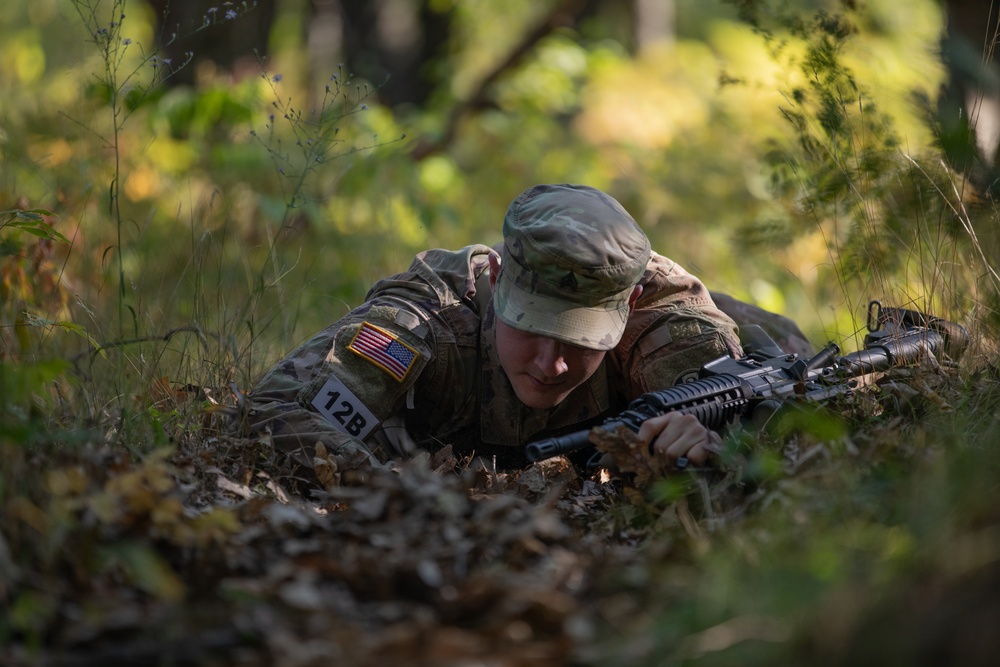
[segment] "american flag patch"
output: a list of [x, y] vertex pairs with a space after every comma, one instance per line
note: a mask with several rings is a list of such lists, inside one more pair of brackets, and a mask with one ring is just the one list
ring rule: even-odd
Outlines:
[[389, 372], [398, 381], [402, 381], [419, 356], [418, 352], [398, 339], [392, 334], [365, 321], [347, 348]]

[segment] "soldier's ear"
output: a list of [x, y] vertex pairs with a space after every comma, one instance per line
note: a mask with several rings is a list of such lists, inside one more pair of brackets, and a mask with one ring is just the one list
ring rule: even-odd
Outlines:
[[490, 268], [490, 275], [489, 277], [491, 292], [494, 291], [496, 282], [501, 270], [501, 259], [498, 253], [491, 251], [488, 256]]
[[641, 295], [643, 291], [643, 285], [636, 285], [634, 288], [632, 293], [629, 298], [629, 311], [630, 313], [634, 310], [635, 304]]

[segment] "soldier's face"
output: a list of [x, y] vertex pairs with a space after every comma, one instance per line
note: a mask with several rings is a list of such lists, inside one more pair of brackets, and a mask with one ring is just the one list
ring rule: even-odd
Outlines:
[[603, 361], [606, 351], [590, 349], [572, 345], [550, 338], [516, 329], [496, 320], [496, 341], [499, 360], [519, 400], [530, 408], [545, 409], [558, 405], [577, 387], [591, 377]]

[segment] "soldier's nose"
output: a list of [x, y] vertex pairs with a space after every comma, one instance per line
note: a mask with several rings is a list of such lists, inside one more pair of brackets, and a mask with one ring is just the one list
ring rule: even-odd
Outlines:
[[539, 368], [547, 377], [554, 378], [566, 373], [569, 369], [560, 343], [552, 339], [542, 338], [539, 342], [539, 347], [536, 354], [535, 361]]

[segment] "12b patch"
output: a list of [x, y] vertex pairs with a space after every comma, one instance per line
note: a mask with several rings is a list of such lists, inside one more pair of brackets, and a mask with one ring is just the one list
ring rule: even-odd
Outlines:
[[379, 421], [373, 413], [338, 378], [331, 376], [313, 398], [311, 404], [319, 413], [336, 427], [348, 434], [362, 440], [378, 425]]
[[401, 382], [419, 357], [419, 352], [401, 341], [393, 334], [364, 321], [349, 345], [348, 349], [385, 370], [397, 380]]

